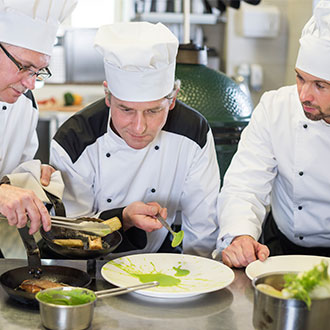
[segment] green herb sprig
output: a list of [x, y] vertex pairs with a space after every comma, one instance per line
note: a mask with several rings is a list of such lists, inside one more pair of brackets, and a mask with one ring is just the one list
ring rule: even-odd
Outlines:
[[287, 298], [293, 298], [303, 300], [306, 304], [309, 310], [311, 305], [310, 293], [316, 286], [320, 285], [322, 281], [329, 280], [328, 269], [328, 263], [323, 259], [320, 264], [315, 266], [311, 270], [297, 274], [287, 274], [283, 277], [285, 281], [284, 288], [282, 291], [283, 296]]

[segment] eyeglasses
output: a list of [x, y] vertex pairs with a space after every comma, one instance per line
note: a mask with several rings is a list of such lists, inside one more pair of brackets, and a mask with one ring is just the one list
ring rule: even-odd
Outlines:
[[51, 77], [53, 75], [47, 67], [41, 69], [36, 72], [32, 70], [28, 67], [24, 66], [17, 61], [5, 48], [1, 43], [0, 46], [0, 47], [6, 55], [17, 67], [20, 73], [25, 74], [26, 74], [30, 77], [36, 76], [36, 80], [39, 81], [43, 81]]

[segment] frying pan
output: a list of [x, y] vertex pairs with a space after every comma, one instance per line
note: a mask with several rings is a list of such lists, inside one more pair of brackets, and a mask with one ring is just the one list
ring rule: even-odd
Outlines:
[[28, 234], [29, 229], [26, 225], [24, 228], [19, 228], [18, 230], [27, 253], [28, 262], [28, 266], [10, 270], [4, 273], [0, 277], [0, 282], [5, 291], [7, 292], [10, 297], [20, 302], [27, 304], [37, 304], [35, 298], [35, 294], [24, 291], [19, 289], [20, 284], [27, 279], [41, 279], [54, 281], [54, 282], [66, 284], [72, 286], [80, 286], [84, 287], [90, 284], [91, 280], [90, 276], [86, 272], [73, 268], [61, 266], [41, 266], [40, 252], [33, 236]]
[[[40, 233], [44, 240], [51, 250], [65, 257], [76, 259], [93, 259], [98, 257], [107, 255], [118, 247], [122, 240], [121, 234], [117, 231], [114, 232], [102, 238], [102, 249], [96, 250], [89, 250], [87, 246], [87, 240], [88, 240], [86, 236], [80, 236], [79, 232], [72, 230], [64, 228], [57, 227], [53, 227], [49, 232], [45, 232], [41, 227]], [[58, 238], [79, 238], [83, 240], [85, 244], [85, 248], [72, 248], [55, 244], [52, 240]]]
[[[46, 232], [40, 227], [40, 233], [46, 244], [52, 251], [62, 256], [72, 259], [92, 259], [103, 256], [107, 255], [118, 247], [122, 240], [122, 235], [117, 231], [114, 232], [102, 238], [102, 249], [96, 250], [91, 250], [87, 249], [87, 238], [82, 236], [83, 237], [77, 237], [80, 235], [77, 231], [64, 228], [56, 227], [52, 227], [50, 231]], [[81, 238], [85, 244], [85, 248], [72, 248], [59, 245], [54, 243], [53, 240], [58, 238], [61, 239], [70, 238]], [[56, 215], [65, 217], [66, 213], [64, 205], [62, 201], [55, 196], [46, 191], [45, 192], [51, 203]]]
[[[0, 277], [0, 282], [3, 288], [8, 294], [12, 298], [17, 301], [25, 304], [38, 305], [38, 303], [35, 298], [35, 294], [24, 291], [19, 289], [19, 285], [26, 279], [31, 279], [35, 278], [34, 275], [29, 273], [29, 267], [21, 267], [14, 269], [10, 270], [4, 273]], [[41, 266], [40, 268], [42, 272], [40, 279], [49, 280], [60, 283], [66, 284], [70, 286], [86, 287], [90, 284], [91, 280], [90, 276], [85, 272], [75, 268], [60, 266]]]

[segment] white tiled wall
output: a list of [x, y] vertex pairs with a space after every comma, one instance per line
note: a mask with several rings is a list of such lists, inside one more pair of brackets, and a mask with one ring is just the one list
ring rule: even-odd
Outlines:
[[288, 39], [289, 41], [288, 46], [288, 50], [286, 76], [286, 84], [291, 84], [295, 83], [295, 75], [293, 70], [296, 62], [296, 57], [298, 52], [299, 46], [299, 39], [301, 35], [301, 32], [306, 22], [308, 21], [312, 14], [313, 0], [288, 0], [288, 20], [289, 24]]
[[225, 71], [230, 76], [235, 75], [236, 69], [241, 63], [246, 63], [251, 64], [255, 63], [261, 65], [263, 72], [263, 84], [261, 90], [257, 92], [252, 91], [252, 97], [255, 105], [264, 91], [275, 89], [287, 84], [295, 83], [294, 66], [299, 45], [298, 41], [301, 33], [302, 28], [312, 14], [312, 6], [313, 0], [262, 0], [260, 5], [270, 5], [278, 7], [280, 11], [280, 29], [277, 38], [248, 38], [240, 36], [237, 30], [237, 21], [239, 18], [238, 10], [232, 9], [227, 9], [227, 20], [225, 38], [225, 47], [222, 55], [225, 63]]

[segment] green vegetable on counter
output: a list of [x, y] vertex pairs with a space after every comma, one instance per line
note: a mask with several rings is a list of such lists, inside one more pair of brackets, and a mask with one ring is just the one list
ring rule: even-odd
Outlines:
[[311, 299], [310, 295], [313, 290], [318, 286], [324, 285], [325, 283], [330, 281], [328, 273], [328, 263], [323, 259], [320, 264], [317, 265], [308, 271], [296, 274], [286, 274], [284, 277], [285, 283], [282, 292], [284, 298], [294, 298], [299, 299], [304, 301], [310, 310], [311, 304]]
[[65, 106], [77, 105], [81, 105], [82, 103], [82, 96], [79, 94], [68, 92], [67, 91], [64, 95], [64, 102]]
[[64, 101], [66, 106], [73, 105], [74, 101], [74, 97], [72, 93], [68, 92], [64, 94]]

